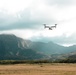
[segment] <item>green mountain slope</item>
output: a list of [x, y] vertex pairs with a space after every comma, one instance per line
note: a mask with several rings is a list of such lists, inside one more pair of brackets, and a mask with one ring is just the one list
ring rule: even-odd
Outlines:
[[16, 60], [21, 60], [28, 59], [26, 60], [33, 59], [41, 59], [47, 57], [45, 55], [41, 54], [34, 50], [29, 48], [28, 47], [27, 43], [22, 39], [17, 37], [14, 35], [9, 35], [4, 34], [0, 35], [0, 59], [3, 60], [4, 59], [9, 60], [7, 59]]

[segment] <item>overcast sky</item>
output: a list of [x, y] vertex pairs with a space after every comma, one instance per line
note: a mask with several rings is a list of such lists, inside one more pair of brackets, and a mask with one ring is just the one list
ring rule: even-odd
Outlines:
[[[25, 39], [29, 39], [35, 41], [42, 41], [47, 42], [52, 41], [59, 44], [65, 45], [69, 45], [76, 44], [76, 0], [0, 0], [0, 31], [1, 35], [3, 33], [8, 33], [12, 34], [11, 33], [16, 35]], [[50, 30], [46, 29], [45, 30], [43, 25], [44, 23], [49, 24], [47, 25], [51, 26], [55, 24], [58, 24], [56, 29]]]

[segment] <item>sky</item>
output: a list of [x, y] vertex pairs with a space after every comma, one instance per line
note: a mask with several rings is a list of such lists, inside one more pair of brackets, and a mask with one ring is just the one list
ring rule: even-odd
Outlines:
[[[40, 41], [47, 42], [52, 41], [61, 45], [67, 46], [71, 45], [76, 44], [76, 0], [0, 0], [0, 34], [15, 34], [15, 35], [24, 39], [35, 41]], [[46, 25], [52, 26], [56, 24], [57, 24], [57, 28], [52, 29], [54, 30], [44, 29], [43, 23], [44, 24], [48, 24]]]

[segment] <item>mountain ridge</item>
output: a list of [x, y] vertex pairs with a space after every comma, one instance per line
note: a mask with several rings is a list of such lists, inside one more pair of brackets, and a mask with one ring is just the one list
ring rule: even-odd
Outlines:
[[4, 34], [0, 35], [0, 58], [1, 60], [5, 59], [9, 59], [13, 60], [11, 59], [15, 60], [19, 60], [20, 58], [20, 60], [25, 59], [23, 60], [28, 59], [26, 60], [31, 59], [40, 59], [44, 57], [45, 57], [47, 56], [37, 53], [36, 51], [29, 48], [28, 47], [26, 42], [21, 38], [17, 37], [14, 35], [9, 35]]
[[8, 60], [30, 60], [45, 59], [59, 59], [64, 57], [62, 55], [66, 56], [64, 55], [71, 53], [72, 52], [76, 52], [76, 46], [74, 45], [75, 46], [65, 47], [52, 42], [51, 41], [47, 43], [41, 42], [33, 42], [29, 40], [25, 40], [12, 34], [1, 34], [0, 37], [0, 60], [5, 60], [3, 59]]

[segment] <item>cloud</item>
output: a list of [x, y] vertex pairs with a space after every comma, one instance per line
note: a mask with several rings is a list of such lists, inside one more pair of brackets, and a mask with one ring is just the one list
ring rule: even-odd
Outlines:
[[71, 45], [76, 44], [76, 33], [75, 33], [70, 36], [68, 38], [66, 34], [64, 34], [60, 36], [49, 37], [45, 36], [47, 37], [41, 36], [35, 36], [30, 38], [30, 40], [34, 41], [38, 41], [47, 42], [47, 43], [51, 41], [55, 43], [57, 43], [61, 45], [67, 46]]
[[46, 1], [48, 5], [55, 5], [61, 8], [64, 7], [72, 5], [75, 5], [76, 0], [44, 0]]
[[49, 17], [50, 16], [45, 14], [49, 14], [47, 12], [36, 9], [36, 7], [33, 11], [33, 8], [26, 8], [25, 10], [17, 13], [18, 14], [15, 14], [11, 15], [13, 14], [8, 14], [8, 12], [6, 11], [2, 11], [0, 14], [1, 15], [0, 20], [1, 21], [0, 24], [0, 30], [4, 30], [17, 29], [33, 29], [31, 28], [35, 29], [33, 28], [38, 28], [42, 26], [42, 24], [46, 23], [50, 23], [50, 21], [53, 25], [55, 22], [55, 20]]
[[[19, 29], [34, 29], [38, 28], [37, 29], [42, 27], [43, 22], [44, 23], [48, 24], [53, 25], [56, 23], [60, 23], [62, 22], [69, 21], [71, 19], [76, 18], [75, 11], [76, 6], [72, 6], [63, 8], [62, 7], [60, 8], [54, 5], [56, 5], [57, 4], [55, 3], [60, 4], [62, 5], [63, 3], [64, 7], [66, 3], [67, 5], [73, 3], [74, 3], [75, 0], [71, 1], [72, 0], [65, 0], [67, 1], [63, 0], [38, 0], [34, 1], [36, 0], [31, 0], [31, 3], [30, 0], [29, 1], [19, 0], [19, 2], [18, 0], [15, 2], [15, 0], [14, 1], [12, 0], [12, 3], [10, 1], [11, 0], [8, 0], [8, 2], [6, 2], [6, 3], [2, 1], [1, 3], [5, 3], [4, 9], [2, 8], [0, 10], [0, 30], [4, 30]], [[17, 6], [15, 7], [17, 8], [19, 9], [15, 12], [17, 13], [12, 14], [10, 11], [9, 13], [10, 9], [8, 7], [6, 7], [5, 8], [6, 4], [8, 4], [8, 6], [11, 4], [10, 8], [11, 7], [12, 7], [11, 9], [13, 12], [13, 8], [12, 10], [13, 6]], [[27, 6], [22, 5], [23, 2], [27, 4], [25, 4]], [[50, 7], [49, 5], [48, 7], [49, 4], [46, 3], [50, 3]], [[1, 6], [3, 7], [3, 5], [0, 6], [1, 8]], [[14, 5], [13, 5], [14, 3], [16, 4]], [[23, 8], [23, 10], [20, 9]], [[9, 4], [7, 3], [9, 2]], [[18, 1], [19, 3], [17, 3]], [[6, 9], [8, 8], [8, 10]]]
[[0, 0], [0, 9], [3, 9], [8, 11], [8, 13], [12, 13], [13, 14], [23, 10], [28, 7], [29, 7], [31, 3], [33, 0]]

